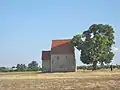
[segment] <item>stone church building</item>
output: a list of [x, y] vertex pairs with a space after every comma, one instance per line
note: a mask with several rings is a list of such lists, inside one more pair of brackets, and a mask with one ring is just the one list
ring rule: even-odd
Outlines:
[[74, 71], [72, 72], [76, 71], [76, 65], [75, 54], [74, 47], [71, 42], [71, 39], [66, 39], [62, 40], [52, 40], [51, 50], [49, 51], [42, 51], [42, 71], [45, 72], [63, 72]]

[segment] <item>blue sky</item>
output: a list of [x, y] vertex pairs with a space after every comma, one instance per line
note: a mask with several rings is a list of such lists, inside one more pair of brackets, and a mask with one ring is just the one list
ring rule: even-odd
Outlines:
[[[89, 28], [89, 26], [95, 23], [99, 23], [108, 24], [112, 25], [115, 30], [115, 37], [116, 45], [115, 43], [116, 49], [115, 47], [116, 52], [113, 63], [118, 64], [120, 64], [120, 44], [119, 40], [120, 28], [120, 0], [0, 0], [0, 66], [10, 66], [15, 65], [18, 63], [23, 63], [27, 64], [33, 60], [34, 60], [38, 61], [41, 65], [41, 50], [45, 50], [50, 48], [51, 40], [55, 39], [68, 38], [72, 38], [72, 36], [78, 33], [82, 33], [85, 30]], [[79, 54], [78, 52], [76, 53], [77, 65], [81, 65], [81, 63], [79, 60]]]

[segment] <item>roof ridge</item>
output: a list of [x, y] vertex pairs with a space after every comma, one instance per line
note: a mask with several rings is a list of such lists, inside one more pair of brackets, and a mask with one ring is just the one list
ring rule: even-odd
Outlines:
[[42, 52], [50, 52], [52, 50], [42, 50]]
[[71, 39], [55, 39], [53, 40], [51, 41], [62, 41], [73, 40]]

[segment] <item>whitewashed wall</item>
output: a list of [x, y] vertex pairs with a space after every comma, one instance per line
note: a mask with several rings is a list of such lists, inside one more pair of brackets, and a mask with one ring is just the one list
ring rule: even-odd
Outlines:
[[59, 71], [76, 71], [76, 61], [74, 56], [72, 55], [74, 54], [52, 54], [51, 57], [51, 70], [52, 72]]
[[51, 66], [51, 60], [43, 60], [42, 63], [42, 71], [45, 72], [49, 72], [51, 69], [50, 70]]

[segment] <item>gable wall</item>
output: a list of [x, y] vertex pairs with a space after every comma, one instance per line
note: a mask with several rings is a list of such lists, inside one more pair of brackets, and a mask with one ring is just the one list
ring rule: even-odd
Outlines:
[[51, 68], [52, 72], [59, 71], [57, 72], [62, 71], [76, 71], [76, 63], [75, 58], [73, 54], [52, 54], [51, 57]]

